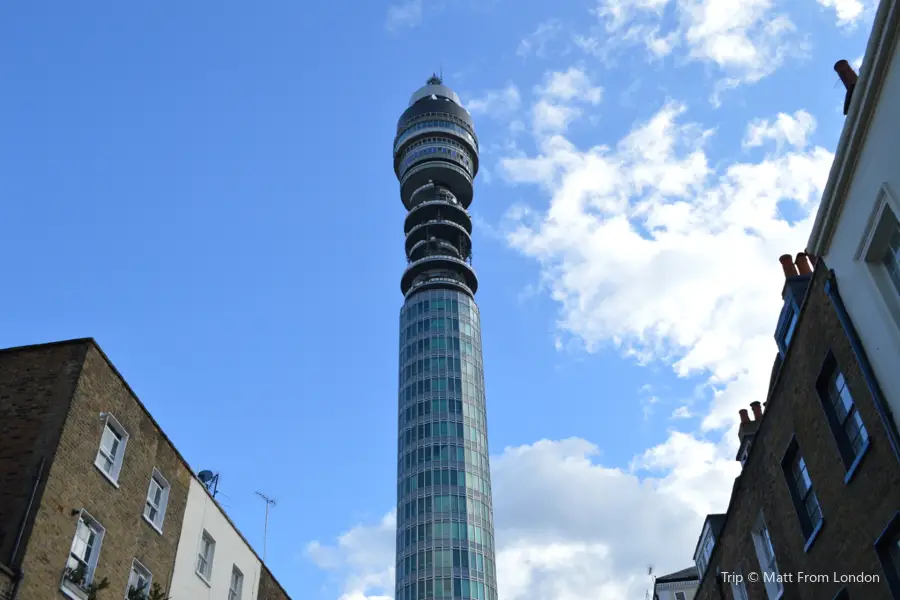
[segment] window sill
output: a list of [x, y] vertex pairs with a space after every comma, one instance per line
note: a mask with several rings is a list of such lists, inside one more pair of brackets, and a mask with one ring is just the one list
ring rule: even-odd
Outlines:
[[115, 479], [99, 466], [95, 461], [94, 465], [99, 472], [117, 489], [119, 489], [120, 485], [116, 479]]
[[63, 581], [60, 586], [60, 590], [64, 595], [72, 600], [86, 600], [88, 596], [87, 593], [76, 589], [68, 585]]
[[211, 584], [207, 577], [203, 575], [200, 571], [196, 570], [195, 569], [195, 574], [209, 587], [211, 588]]
[[808, 553], [811, 548], [816, 540], [824, 524], [824, 517], [816, 526], [808, 537], [805, 543], [804, 548], [804, 552]]
[[144, 514], [142, 514], [143, 519], [150, 525], [152, 529], [156, 531], [159, 535], [163, 535], [163, 532], [161, 527], [156, 524], [151, 520]]
[[871, 438], [868, 438], [859, 455], [854, 460], [850, 466], [844, 478], [844, 484], [847, 485], [851, 482], [854, 477], [863, 458], [866, 456], [871, 445]]

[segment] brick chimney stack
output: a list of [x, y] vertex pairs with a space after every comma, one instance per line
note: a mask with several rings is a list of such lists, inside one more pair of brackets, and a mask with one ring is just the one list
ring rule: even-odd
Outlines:
[[754, 417], [751, 421], [747, 409], [739, 409], [740, 423], [738, 432], [740, 443], [736, 459], [743, 463], [747, 456], [754, 437], [758, 430], [762, 416], [762, 410], [761, 403], [757, 401], [750, 404]]

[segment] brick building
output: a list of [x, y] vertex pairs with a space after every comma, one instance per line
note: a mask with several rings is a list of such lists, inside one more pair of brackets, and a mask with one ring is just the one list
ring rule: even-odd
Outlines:
[[[91, 338], [0, 350], [0, 600], [46, 600], [56, 598], [86, 599], [89, 586], [107, 580], [108, 587], [98, 598], [124, 598], [130, 588], [154, 584], [169, 592], [177, 557], [187, 555], [194, 565], [200, 540], [184, 540], [182, 522], [191, 491], [199, 488], [194, 473], [99, 347]], [[237, 580], [233, 600], [287, 600], [287, 595], [264, 566], [250, 566], [258, 576], [252, 581]], [[172, 600], [196, 600], [173, 595]], [[260, 562], [250, 549], [251, 561]]]
[[[738, 460], [743, 464], [725, 515], [711, 515], [702, 531], [695, 556], [700, 579], [696, 600], [736, 599], [800, 600], [845, 599], [881, 600], [900, 599], [900, 458], [897, 432], [867, 358], [841, 300], [834, 276], [820, 258], [813, 270], [806, 255], [799, 254], [795, 263], [788, 254], [781, 259], [786, 278], [783, 292], [784, 304], [775, 335], [779, 350], [773, 367], [767, 400], [751, 404], [753, 419], [746, 409], [740, 411]], [[799, 573], [828, 576], [826, 581], [801, 580]], [[751, 571], [771, 581], [749, 581]], [[835, 582], [834, 575], [864, 577]]]

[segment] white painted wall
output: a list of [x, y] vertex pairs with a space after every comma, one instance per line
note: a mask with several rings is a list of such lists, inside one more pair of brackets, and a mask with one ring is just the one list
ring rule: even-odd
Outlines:
[[696, 594], [698, 587], [695, 583], [687, 587], [675, 587], [663, 589], [656, 588], [656, 594], [660, 600], [676, 600], [675, 592], [685, 592], [685, 600], [693, 600]]
[[897, 310], [899, 303], [892, 306], [885, 301], [872, 268], [861, 259], [855, 259], [882, 185], [886, 182], [894, 195], [894, 205], [890, 208], [900, 218], [900, 137], [896, 121], [900, 115], [900, 65], [895, 52], [880, 95], [831, 243], [824, 257], [827, 264], [836, 274], [839, 291], [864, 346], [883, 392], [896, 420], [900, 420], [900, 371], [897, 367], [900, 356], [900, 315]]
[[[192, 479], [187, 501], [182, 530], [177, 550], [171, 592], [172, 600], [227, 600], [233, 564], [244, 574], [244, 582], [242, 600], [257, 600], [261, 564], [255, 554], [228, 521], [222, 511], [210, 497], [203, 485], [197, 479]], [[204, 530], [212, 536], [216, 543], [211, 576], [209, 585], [195, 572], [201, 538]]]

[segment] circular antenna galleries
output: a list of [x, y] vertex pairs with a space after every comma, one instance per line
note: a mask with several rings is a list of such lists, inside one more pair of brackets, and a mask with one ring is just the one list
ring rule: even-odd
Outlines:
[[397, 134], [394, 141], [394, 171], [400, 183], [400, 196], [408, 212], [405, 222], [407, 267], [401, 279], [401, 292], [406, 296], [415, 290], [436, 289], [458, 290], [473, 297], [479, 285], [472, 264], [471, 220], [466, 210], [472, 201], [479, 161], [477, 140], [471, 118], [463, 108], [456, 93], [444, 84], [440, 76], [435, 74], [411, 98], [410, 106], [399, 119]]

